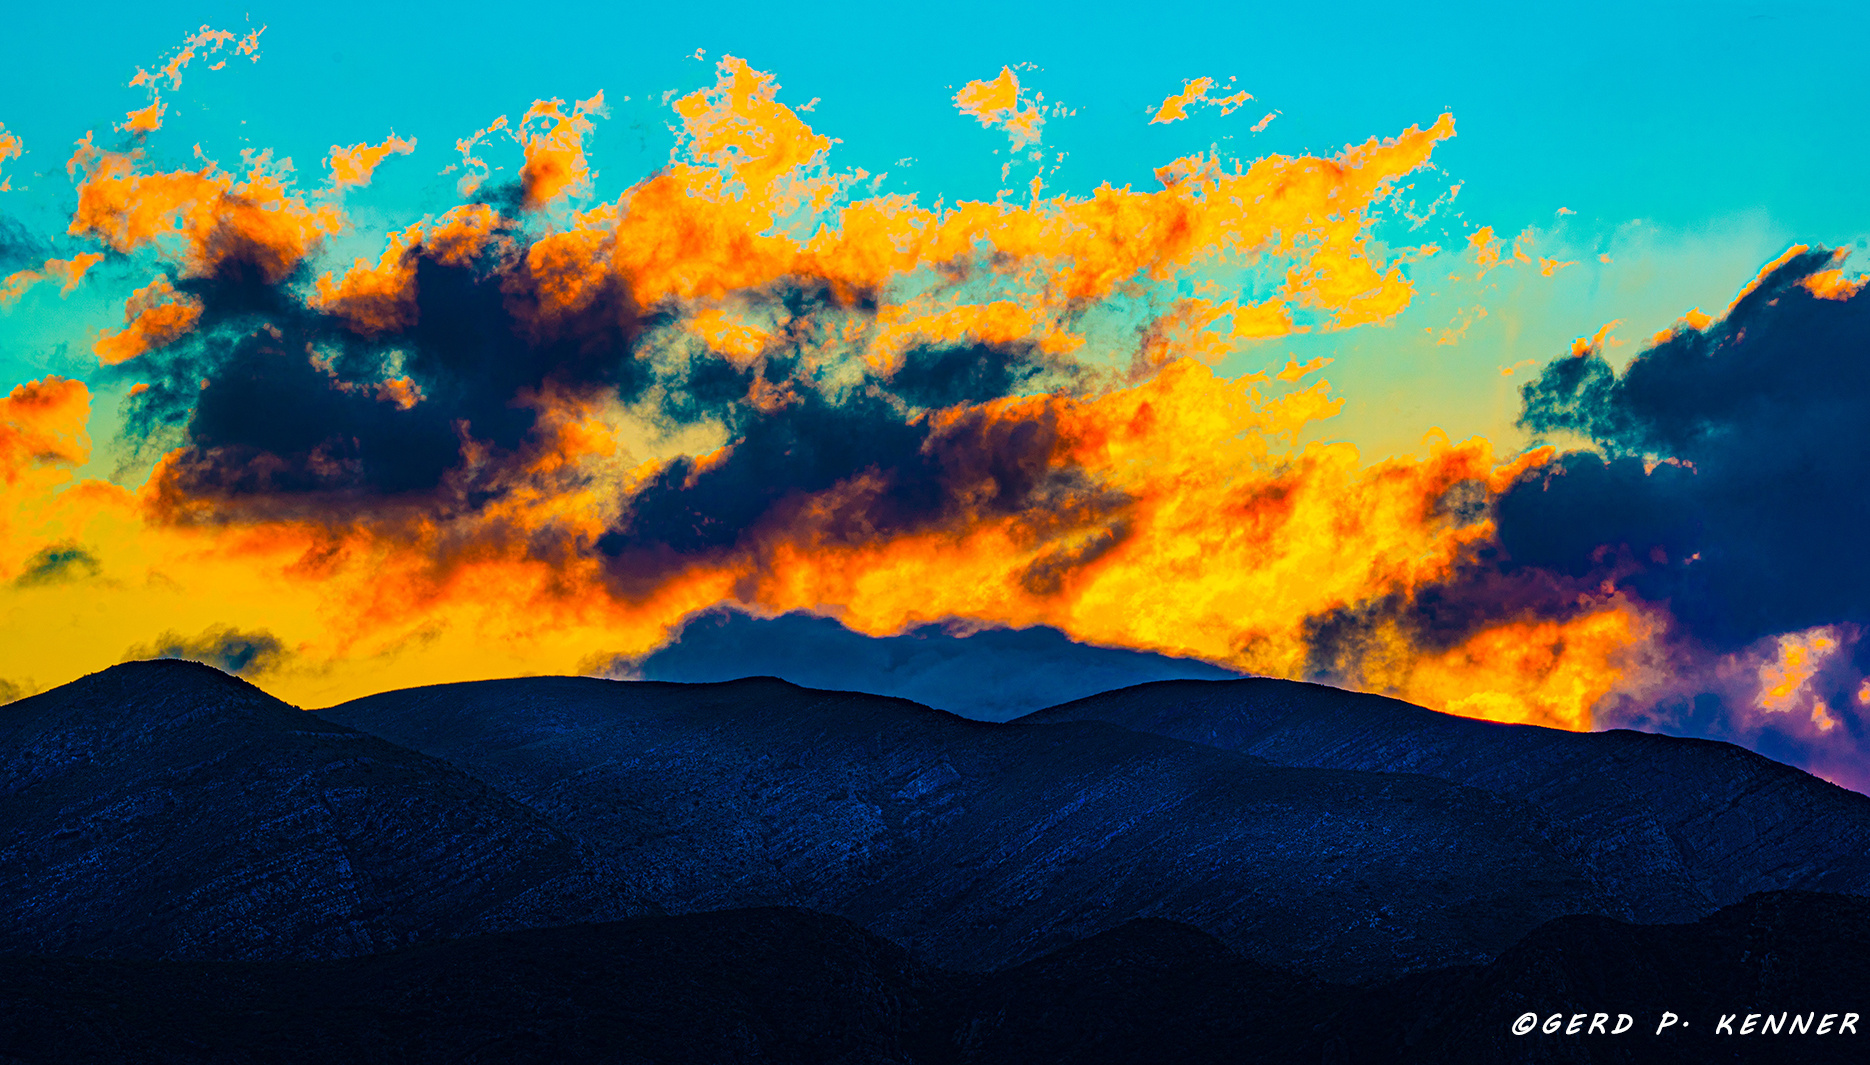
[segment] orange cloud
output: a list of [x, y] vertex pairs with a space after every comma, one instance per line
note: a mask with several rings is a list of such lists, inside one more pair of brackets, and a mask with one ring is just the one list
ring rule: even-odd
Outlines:
[[[1182, 120], [1187, 117], [1189, 109], [1200, 104], [1219, 107], [1225, 116], [1254, 98], [1245, 91], [1236, 91], [1224, 96], [1211, 97], [1207, 94], [1217, 85], [1212, 77], [1200, 77], [1186, 82], [1183, 91], [1165, 98], [1157, 108], [1149, 124], [1164, 124]], [[1252, 131], [1260, 133], [1275, 115], [1270, 113]]]
[[591, 191], [591, 177], [582, 141], [594, 128], [588, 116], [607, 114], [601, 90], [588, 100], [577, 101], [569, 113], [563, 111], [563, 100], [536, 101], [523, 116], [518, 128], [525, 159], [521, 172], [522, 191], [526, 206], [539, 208], [569, 196], [588, 197]]
[[711, 308], [698, 312], [690, 321], [690, 328], [715, 352], [737, 363], [750, 363], [774, 339], [771, 333], [719, 309]]
[[[303, 701], [332, 700], [387, 685], [576, 667], [589, 656], [650, 651], [690, 613], [729, 600], [760, 611], [814, 610], [876, 635], [950, 617], [1004, 625], [1050, 624], [1085, 642], [1155, 649], [1283, 676], [1330, 675], [1481, 716], [1582, 726], [1649, 630], [1639, 608], [1602, 597], [1573, 619], [1493, 618], [1452, 649], [1396, 625], [1375, 629], [1361, 657], [1321, 665], [1313, 622], [1445, 582], [1492, 532], [1482, 503], [1550, 452], [1499, 462], [1486, 440], [1430, 439], [1421, 454], [1367, 465], [1352, 447], [1301, 442], [1342, 403], [1311, 377], [1328, 359], [1228, 380], [1211, 369], [1248, 344], [1305, 331], [1384, 323], [1411, 305], [1413, 249], [1384, 250], [1373, 234], [1375, 208], [1455, 130], [1451, 116], [1327, 156], [1185, 157], [1158, 169], [1161, 187], [929, 206], [907, 196], [855, 196], [860, 176], [831, 168], [831, 142], [782, 101], [775, 77], [729, 55], [710, 86], [676, 99], [677, 141], [665, 166], [610, 201], [534, 215], [592, 195], [585, 141], [604, 99], [536, 102], [510, 130], [504, 118], [456, 145], [473, 182], [493, 172], [476, 154], [490, 137], [512, 135], [523, 151], [521, 212], [468, 203], [390, 233], [379, 257], [328, 270], [320, 249], [349, 223], [331, 196], [303, 195], [264, 153], [242, 168], [156, 169], [143, 154], [79, 146], [70, 237], [157, 263], [164, 273], [125, 302], [124, 325], [95, 342], [105, 365], [143, 358], [129, 409], [185, 417], [241, 383], [188, 361], [217, 344], [214, 279], [234, 277], [321, 312], [242, 329], [259, 365], [293, 373], [293, 401], [342, 400], [358, 421], [278, 455], [187, 444], [168, 452], [136, 493], [72, 478], [90, 395], [52, 379], [15, 393], [4, 456], [17, 517], [0, 561], [12, 567], [48, 542], [85, 542], [112, 579], [110, 619], [87, 644], [62, 630], [15, 652], [82, 667], [76, 647], [146, 643], [133, 619], [154, 616], [176, 632], [262, 623], [301, 652], [275, 683]], [[727, 519], [681, 516], [700, 547], [623, 535], [655, 505], [751, 458], [763, 419], [795, 431], [817, 412], [897, 433], [896, 462], [928, 479], [908, 520], [879, 445], [848, 468], [780, 488], [729, 536], [699, 536]], [[440, 425], [424, 442], [450, 459], [432, 482], [380, 491], [366, 480], [365, 426]], [[423, 329], [445, 327], [420, 279], [441, 272], [472, 291], [487, 362], [437, 367]], [[1043, 111], [1010, 70], [955, 94], [961, 111], [1026, 143], [1038, 139]], [[415, 146], [396, 138], [331, 150], [332, 189], [363, 184], [386, 156]], [[907, 381], [949, 355], [966, 360], [936, 384], [977, 374], [985, 393], [915, 390]], [[466, 411], [459, 393], [547, 357], [560, 360]], [[1119, 305], [1135, 324], [1116, 340], [1085, 325], [1090, 311]], [[1202, 81], [1180, 105], [1240, 106]], [[616, 365], [580, 378], [582, 364], [628, 342]], [[501, 438], [481, 406], [524, 426]], [[1245, 270], [1264, 283], [1250, 298], [1231, 280]], [[680, 391], [696, 380], [720, 393], [705, 401]]]
[[502, 222], [497, 212], [486, 204], [457, 206], [431, 222], [415, 224], [393, 235], [385, 252], [374, 265], [359, 258], [340, 280], [327, 271], [317, 282], [317, 305], [346, 319], [355, 331], [368, 336], [406, 329], [416, 324], [413, 253], [420, 249], [445, 266], [466, 266], [491, 245]]
[[125, 121], [116, 127], [120, 131], [142, 134], [153, 132], [160, 128], [167, 108], [166, 102], [159, 99], [143, 108], [130, 111], [127, 115]]
[[470, 136], [455, 141], [462, 161], [444, 171], [462, 170], [456, 189], [464, 196], [472, 194], [493, 172], [493, 167], [479, 154], [487, 143], [510, 138], [521, 146], [524, 160], [520, 171], [521, 201], [527, 208], [538, 209], [569, 197], [586, 198], [591, 194], [591, 176], [583, 140], [595, 128], [590, 118], [608, 115], [602, 91], [587, 100], [576, 101], [567, 113], [562, 99], [536, 100], [513, 126], [505, 115]]
[[335, 145], [331, 148], [326, 163], [331, 172], [331, 183], [334, 188], [363, 187], [370, 183], [374, 170], [391, 154], [409, 155], [416, 149], [415, 139], [404, 140], [392, 133], [383, 143], [373, 146], [362, 142], [346, 147]]
[[[1426, 459], [1394, 460], [1365, 469], [1347, 445], [1292, 448], [1299, 430], [1338, 407], [1318, 386], [1272, 398], [1258, 391], [1263, 378], [1224, 379], [1186, 359], [1166, 366], [1148, 383], [1087, 401], [1038, 396], [936, 415], [938, 425], [1053, 424], [1060, 441], [1050, 461], [1079, 471], [1126, 502], [1100, 516], [1089, 495], [1042, 514], [1016, 515], [870, 543], [841, 546], [813, 528], [835, 515], [841, 493], [867, 490], [855, 483], [802, 510], [781, 541], [763, 546], [764, 563], [742, 575], [742, 600], [762, 610], [829, 610], [858, 631], [881, 635], [952, 616], [1005, 625], [1053, 624], [1081, 640], [1192, 655], [1258, 672], [1292, 676], [1306, 673], [1306, 618], [1441, 580], [1469, 544], [1486, 538], [1491, 527], [1437, 516], [1435, 502], [1458, 484], [1508, 476], [1524, 466], [1498, 467], [1484, 441], [1433, 444]], [[1537, 711], [1515, 704], [1512, 712], [1533, 717]]]
[[963, 115], [977, 119], [983, 127], [998, 127], [1010, 135], [1013, 150], [1017, 151], [1040, 140], [1044, 122], [1043, 95], [1039, 93], [1028, 99], [1022, 92], [1018, 77], [1010, 67], [1004, 67], [998, 76], [990, 81], [970, 81], [952, 97], [956, 107]]
[[1492, 226], [1484, 226], [1468, 237], [1473, 254], [1473, 261], [1479, 268], [1477, 277], [1484, 277], [1489, 270], [1502, 266], [1529, 263], [1533, 261], [1524, 248], [1532, 242], [1532, 231], [1528, 229], [1514, 238], [1510, 253], [1503, 252], [1503, 240], [1496, 235]]
[[200, 318], [202, 306], [199, 300], [177, 294], [166, 277], [159, 277], [148, 285], [136, 291], [126, 303], [124, 330], [103, 332], [94, 346], [94, 352], [102, 365], [117, 365], [138, 357], [150, 350], [166, 346], [192, 332]]
[[[1424, 164], [1434, 143], [1453, 134], [1451, 117], [1387, 142], [1372, 140], [1333, 159], [1269, 157], [1230, 174], [1214, 160], [1188, 161], [1194, 172], [1157, 193], [1105, 187], [1085, 198], [1062, 197], [1028, 206], [972, 203], [937, 211], [889, 197], [833, 206], [850, 179], [829, 173], [823, 161], [831, 143], [776, 100], [777, 83], [733, 57], [725, 57], [716, 86], [676, 101], [684, 136], [669, 167], [619, 200], [575, 217], [572, 230], [540, 240], [534, 258], [573, 266], [579, 276], [621, 275], [641, 303], [715, 298], [789, 277], [820, 278], [842, 293], [876, 292], [900, 276], [992, 255], [1000, 264], [984, 274], [969, 273], [970, 284], [990, 279], [1006, 292], [973, 303], [977, 308], [1011, 301], [1025, 307], [1036, 337], [1055, 332], [1070, 302], [1106, 298], [1122, 285], [1167, 278], [1229, 256], [1261, 254], [1293, 259], [1278, 302], [1322, 311], [1340, 327], [1388, 318], [1408, 304], [1412, 289], [1397, 266], [1370, 255], [1365, 210], [1398, 177]], [[795, 219], [817, 213], [824, 222], [808, 240], [775, 230], [775, 220]], [[1018, 88], [1009, 71], [998, 83], [977, 83], [975, 103], [991, 112], [996, 96]], [[954, 296], [937, 293], [921, 302], [937, 320], [986, 311], [961, 311]], [[1268, 318], [1248, 334], [1271, 335]], [[928, 335], [951, 335], [932, 319]]]
[[61, 295], [69, 295], [92, 267], [103, 261], [104, 255], [100, 253], [81, 253], [68, 260], [50, 259], [45, 261], [41, 270], [20, 271], [0, 280], [0, 308], [17, 301], [30, 288], [43, 280], [54, 279], [61, 282]]
[[1663, 626], [1650, 613], [1631, 604], [1613, 601], [1604, 608], [1564, 621], [1544, 619], [1517, 621], [1481, 630], [1448, 652], [1426, 655], [1406, 646], [1378, 668], [1355, 676], [1360, 685], [1455, 714], [1495, 721], [1588, 731], [1594, 724], [1592, 710], [1601, 700], [1636, 680], [1644, 670], [1640, 650], [1659, 635]]
[[41, 534], [49, 541], [69, 528], [60, 522], [45, 530], [37, 507], [70, 482], [69, 468], [87, 460], [90, 444], [84, 426], [89, 413], [89, 393], [83, 383], [53, 376], [17, 386], [0, 399], [0, 514], [0, 577], [12, 577]]
[[151, 248], [179, 263], [187, 276], [209, 276], [223, 263], [236, 258], [256, 264], [269, 284], [282, 280], [326, 238], [344, 226], [342, 213], [333, 205], [312, 205], [290, 192], [288, 174], [273, 166], [269, 153], [251, 154], [244, 181], [209, 164], [199, 171], [139, 173], [137, 155], [102, 151], [85, 141], [74, 155], [69, 169], [83, 172], [77, 207], [67, 231], [73, 236], [95, 238], [119, 253]]
[[[205, 25], [191, 34], [152, 71], [140, 66], [127, 85], [147, 88], [150, 102], [147, 106], [130, 111], [117, 130], [145, 135], [160, 129], [167, 107], [161, 96], [165, 79], [169, 91], [181, 89], [184, 70], [196, 59], [231, 47], [235, 54], [257, 62], [259, 39], [264, 27], [238, 39], [230, 32], [217, 30]], [[214, 64], [210, 69], [220, 69], [226, 64], [224, 60]]]
[[1833, 268], [1816, 272], [1803, 279], [1800, 283], [1815, 296], [1822, 299], [1845, 300], [1854, 296], [1863, 289], [1869, 278], [1862, 276], [1851, 278], [1844, 277], [1842, 270]]
[[1783, 634], [1771, 640], [1773, 654], [1757, 672], [1758, 693], [1756, 707], [1769, 714], [1783, 714], [1796, 710], [1806, 710], [1820, 732], [1828, 732], [1835, 725], [1823, 703], [1808, 686], [1827, 661], [1844, 647], [1846, 642], [1842, 633], [1832, 626], [1823, 626], [1806, 631]]
[[89, 393], [84, 383], [56, 377], [51, 377], [17, 386], [0, 403], [0, 474], [9, 486], [16, 483], [34, 467], [49, 464], [79, 464], [88, 456], [89, 445], [83, 428], [89, 407]]
[[1614, 345], [1620, 342], [1610, 339], [1610, 332], [1622, 321], [1618, 319], [1605, 323], [1592, 337], [1575, 339], [1571, 346], [1571, 355], [1575, 358], [1580, 358], [1603, 349], [1607, 345]]
[[[4, 170], [4, 164], [10, 159], [20, 158], [23, 153], [23, 143], [18, 136], [6, 130], [4, 123], [0, 123], [0, 171]], [[0, 173], [0, 191], [8, 191], [11, 187], [10, 179]]]

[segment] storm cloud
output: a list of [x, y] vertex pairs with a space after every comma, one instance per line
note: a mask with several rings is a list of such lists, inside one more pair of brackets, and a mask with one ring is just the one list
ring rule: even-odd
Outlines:
[[1577, 434], [1596, 444], [1526, 475], [1497, 502], [1500, 546], [1514, 565], [1615, 584], [1648, 601], [1665, 602], [1681, 631], [1719, 651], [1733, 651], [1763, 637], [1833, 623], [1870, 621], [1870, 557], [1863, 540], [1870, 509], [1870, 294], [1817, 295], [1807, 281], [1832, 264], [1832, 253], [1816, 250], [1794, 255], [1765, 275], [1725, 316], [1701, 329], [1683, 328], [1637, 356], [1620, 375], [1597, 353], [1559, 360], [1524, 388], [1523, 426], [1539, 434]]

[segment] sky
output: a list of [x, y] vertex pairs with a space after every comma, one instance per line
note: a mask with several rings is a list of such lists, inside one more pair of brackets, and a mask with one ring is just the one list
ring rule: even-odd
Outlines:
[[1128, 7], [944, 5], [940, 15], [864, 7], [562, 5], [522, 18], [507, 7], [211, 4], [36, 9], [7, 16], [22, 48], [0, 83], [0, 699], [32, 693], [128, 658], [170, 654], [215, 662], [307, 707], [410, 684], [527, 673], [712, 678], [754, 661], [824, 686], [871, 687], [1004, 717], [1057, 684], [1256, 672], [1383, 692], [1457, 714], [1570, 728], [1635, 727], [1728, 739], [1860, 790], [1870, 785], [1870, 577], [1854, 539], [1866, 508], [1869, 304], [1855, 280], [1870, 217], [1849, 191], [1870, 158], [1853, 70], [1870, 18], [1854, 5], [1184, 6], [1143, 15]]

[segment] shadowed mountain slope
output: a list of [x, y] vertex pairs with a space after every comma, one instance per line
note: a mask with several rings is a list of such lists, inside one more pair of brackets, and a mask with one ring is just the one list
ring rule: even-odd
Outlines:
[[1238, 753], [1089, 722], [1037, 727], [976, 723], [898, 699], [801, 689], [771, 678], [702, 685], [533, 677], [387, 692], [318, 713], [450, 762], [491, 783], [602, 851], [671, 912], [783, 903], [841, 914], [947, 967], [984, 970], [1018, 962], [1141, 916], [1183, 920], [1250, 954], [1349, 980], [1489, 958], [1548, 917], [1615, 907], [1547, 843], [1541, 819], [1525, 804], [1424, 776], [1284, 768]]
[[646, 912], [617, 893], [603, 864], [540, 816], [447, 764], [305, 713], [210, 667], [175, 660], [121, 665], [0, 708], [0, 951], [132, 957], [315, 958], [367, 953], [438, 936]]
[[[1165, 921], [1139, 920], [991, 975], [942, 971], [843, 920], [797, 909], [740, 910], [478, 936], [363, 958], [297, 963], [140, 962], [84, 959], [0, 958], [0, 1062], [551, 1062], [597, 1060], [666, 1065], [752, 1063], [942, 1065], [1135, 1065], [1267, 1062], [1486, 1065], [1512, 1063], [1860, 1062], [1870, 981], [1870, 900], [1805, 892], [1757, 895], [1692, 925], [1634, 926], [1602, 918], [1565, 917], [1540, 927], [1490, 965], [1435, 970], [1357, 989], [1258, 964], [1193, 928]], [[1635, 1023], [1624, 1035], [1509, 1034], [1514, 1019], [1529, 1010], [1540, 1016], [1627, 1012]], [[1740, 1033], [1749, 1014], [1832, 1015], [1829, 1036]], [[1838, 1020], [1856, 1011], [1856, 1037], [1836, 1035]], [[1686, 1021], [1657, 1034], [1664, 1010]]]
[[1491, 723], [1437, 713], [1404, 702], [1311, 684], [1257, 678], [1233, 681], [1169, 681], [1140, 685], [1056, 706], [1018, 719], [1020, 725], [1096, 721], [1255, 755], [1283, 765], [1424, 774], [1522, 800], [1542, 809], [1555, 829], [1554, 843], [1628, 907], [1624, 915], [1643, 922], [1691, 920], [1756, 891], [1791, 889], [1870, 894], [1870, 799], [1730, 744], [1621, 730], [1587, 733]]
[[[1407, 977], [1365, 1002], [1358, 1017], [1346, 1016], [1342, 1032], [1353, 1052], [1344, 1060], [1414, 1062], [1455, 1065], [1474, 1062], [1749, 1063], [1861, 1062], [1870, 1033], [1870, 898], [1826, 893], [1768, 892], [1750, 896], [1693, 923], [1634, 925], [1599, 917], [1575, 916], [1548, 922], [1486, 967]], [[1625, 1036], [1511, 1034], [1510, 1024], [1527, 1011], [1546, 1019], [1555, 1014], [1630, 1014], [1636, 1023]], [[1854, 1034], [1840, 1034], [1839, 1022], [1856, 1013]], [[1674, 1013], [1680, 1022], [1658, 1032], [1665, 1013]], [[1759, 1023], [1770, 1016], [1781, 1022], [1768, 1034]], [[1802, 1035], [1794, 1017], [1807, 1018]]]

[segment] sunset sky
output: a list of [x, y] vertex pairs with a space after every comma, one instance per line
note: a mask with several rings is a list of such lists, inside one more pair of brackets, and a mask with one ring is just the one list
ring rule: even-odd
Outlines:
[[1870, 222], [1854, 188], [1870, 157], [1855, 68], [1870, 19], [1858, 5], [1557, 5], [1520, 10], [1317, 5], [916, 9], [561, 6], [548, 16], [472, 4], [430, 9], [338, 4], [47, 9], [8, 16], [18, 47], [0, 76], [0, 698], [17, 698], [133, 656], [197, 656], [307, 707], [407, 684], [536, 673], [626, 674], [701, 612], [831, 617], [859, 635], [1044, 626], [1079, 642], [1375, 691], [1466, 715], [1571, 728], [1638, 727], [1733, 740], [1859, 789], [1870, 787], [1870, 567], [1859, 532], [1870, 522], [1870, 300], [1856, 279]]

